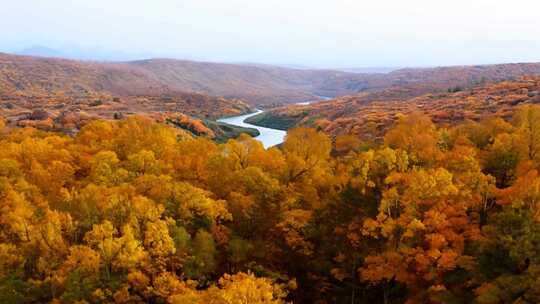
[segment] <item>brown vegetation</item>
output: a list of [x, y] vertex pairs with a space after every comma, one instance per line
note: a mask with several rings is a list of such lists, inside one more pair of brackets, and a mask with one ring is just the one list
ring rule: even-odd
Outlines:
[[93, 62], [9, 55], [0, 53], [0, 87], [12, 90], [30, 90], [36, 93], [49, 93], [53, 91], [75, 92], [82, 93], [89, 91], [105, 91], [115, 96], [149, 95], [153, 96], [178, 92], [197, 92], [208, 95], [243, 99], [253, 105], [271, 106], [316, 100], [320, 96], [340, 96], [362, 92], [379, 93], [371, 94], [367, 98], [380, 100], [419, 96], [429, 92], [461, 89], [480, 84], [506, 80], [525, 75], [540, 74], [540, 64], [534, 63], [447, 67], [418, 69], [400, 69], [387, 74], [359, 74], [328, 70], [302, 70], [263, 65], [228, 64], [167, 59], [154, 59], [126, 62]]
[[210, 96], [198, 93], [189, 93], [171, 90], [148, 77], [143, 72], [122, 65], [79, 62], [59, 59], [50, 59], [5, 55], [0, 55], [0, 115], [13, 125], [38, 127], [42, 129], [67, 131], [79, 128], [90, 120], [98, 118], [116, 119], [133, 114], [143, 114], [156, 116], [185, 114], [194, 117], [216, 119], [223, 116], [239, 115], [251, 111], [251, 107], [241, 100]]
[[[393, 125], [400, 115], [421, 112], [427, 115], [436, 123], [440, 125], [451, 125], [469, 120], [474, 121], [479, 121], [488, 117], [509, 118], [515, 110], [517, 105], [540, 103], [540, 78], [531, 76], [512, 81], [505, 81], [495, 84], [473, 87], [475, 88], [454, 92], [445, 92], [425, 94], [418, 97], [407, 99], [396, 99], [368, 101], [374, 97], [366, 93], [356, 96], [349, 96], [309, 105], [295, 105], [272, 110], [264, 114], [268, 120], [288, 121], [289, 125], [315, 126], [334, 136], [344, 134], [355, 135], [363, 139], [380, 139], [389, 127]], [[376, 96], [382, 95], [385, 91], [375, 93]]]

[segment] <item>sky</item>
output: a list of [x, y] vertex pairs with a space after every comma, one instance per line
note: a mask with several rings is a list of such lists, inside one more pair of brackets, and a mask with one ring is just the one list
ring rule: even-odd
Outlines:
[[327, 68], [429, 66], [518, 62], [540, 62], [540, 1], [536, 0], [371, 0], [101, 0], [3, 0], [0, 12], [0, 51], [15, 52], [34, 46], [43, 46], [65, 52], [84, 54], [102, 59], [130, 59], [152, 57], [164, 57], [223, 62], [244, 62]]

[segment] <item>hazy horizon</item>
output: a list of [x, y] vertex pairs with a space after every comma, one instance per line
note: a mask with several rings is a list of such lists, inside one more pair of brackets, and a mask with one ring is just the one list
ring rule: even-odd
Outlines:
[[0, 32], [0, 51], [13, 53], [36, 46], [43, 46], [66, 53], [75, 53], [81, 59], [110, 60], [126, 60], [161, 57], [191, 60], [236, 63], [255, 63], [315, 68], [416, 67], [524, 62], [540, 62], [540, 19], [536, 17], [540, 4], [530, 0], [519, 0], [495, 5], [492, 1], [480, 0], [473, 2], [462, 0], [442, 4], [424, 0], [400, 1], [381, 0], [376, 3], [360, 3], [356, 1], [259, 1], [233, 0], [224, 2], [215, 0], [199, 1], [156, 0], [151, 2], [119, 0], [115, 1], [97, 0], [85, 3], [72, 3], [67, 0], [54, 0], [50, 1], [29, 0], [4, 4], [0, 17], [0, 26], [6, 30]]

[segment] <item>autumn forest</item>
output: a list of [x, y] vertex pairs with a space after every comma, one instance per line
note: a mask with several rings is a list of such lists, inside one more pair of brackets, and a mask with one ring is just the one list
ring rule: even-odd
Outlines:
[[540, 191], [540, 107], [532, 105], [518, 106], [510, 119], [494, 117], [443, 127], [435, 125], [427, 115], [417, 112], [399, 116], [379, 141], [364, 141], [347, 134], [333, 138], [313, 128], [291, 128], [283, 145], [265, 150], [260, 142], [244, 134], [221, 145], [203, 137], [193, 137], [180, 130], [137, 114], [120, 120], [94, 120], [85, 125], [73, 136], [35, 129], [3, 126], [0, 138], [0, 302], [5, 303], [439, 303], [535, 303], [540, 301]]
[[540, 58], [538, 1], [518, 0], [494, 4], [487, 0], [439, 2], [423, 0], [331, 1], [231, 1], [25, 0], [0, 4], [0, 91], [0, 304], [424, 304], [540, 304]]

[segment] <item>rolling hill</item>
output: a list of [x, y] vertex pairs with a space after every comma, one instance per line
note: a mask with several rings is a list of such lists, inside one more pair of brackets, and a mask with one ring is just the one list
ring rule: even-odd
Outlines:
[[302, 102], [318, 99], [317, 94], [327, 92], [317, 90], [328, 81], [335, 78], [352, 77], [356, 74], [335, 71], [299, 70], [268, 66], [241, 65], [200, 62], [166, 59], [154, 59], [126, 62], [100, 62], [78, 61], [55, 58], [48, 58], [0, 54], [0, 80], [3, 90], [18, 91], [30, 89], [36, 94], [45, 94], [59, 90], [78, 93], [91, 90], [98, 91], [106, 91], [114, 95], [124, 96], [137, 95], [160, 94], [174, 92], [192, 92], [228, 98], [241, 98], [254, 105], [266, 105]]
[[378, 139], [392, 126], [399, 115], [415, 112], [422, 112], [430, 116], [433, 121], [441, 125], [450, 125], [469, 120], [478, 121], [488, 117], [496, 116], [509, 119], [517, 106], [524, 104], [540, 104], [540, 76], [525, 76], [518, 79], [483, 85], [479, 85], [469, 89], [463, 90], [430, 93], [407, 99], [401, 98], [377, 100], [377, 96], [392, 95], [385, 91], [376, 92], [375, 97], [368, 93], [338, 98], [331, 100], [308, 105], [293, 105], [274, 109], [259, 115], [249, 118], [249, 122], [255, 124], [273, 128], [286, 129], [296, 126], [310, 126], [319, 128], [334, 136], [346, 134], [352, 134], [364, 139]]
[[106, 64], [57, 59], [7, 55], [0, 55], [0, 116], [6, 118], [11, 125], [32, 126], [45, 129], [75, 130], [91, 120], [98, 118], [111, 119], [133, 114], [142, 114], [152, 116], [159, 120], [164, 120], [168, 117], [176, 117], [179, 112], [195, 118], [208, 119], [216, 119], [223, 116], [237, 115], [252, 112], [252, 107], [240, 99], [230, 99], [193, 92], [187, 92], [169, 89], [154, 79], [144, 71], [121, 64]]
[[[416, 106], [420, 99], [427, 98], [431, 103], [422, 102], [427, 108], [442, 96], [454, 92], [458, 96], [464, 90], [508, 80], [514, 80], [524, 75], [540, 75], [540, 63], [534, 63], [401, 69], [384, 74], [363, 74], [329, 70], [295, 69], [264, 65], [242, 64], [229, 64], [166, 59], [153, 59], [124, 62], [97, 62], [0, 54], [0, 114], [12, 122], [31, 120], [30, 125], [35, 124], [33, 112], [41, 113], [38, 117], [50, 117], [57, 120], [65, 116], [78, 116], [78, 120], [85, 121], [89, 117], [111, 118], [132, 113], [161, 115], [165, 113], [182, 113], [196, 118], [209, 119], [249, 112], [253, 105], [268, 108], [294, 103], [317, 100], [321, 96], [338, 97], [334, 100], [310, 106], [293, 106], [271, 112], [266, 115], [252, 118], [254, 122], [272, 127], [285, 128], [299, 124], [313, 125], [317, 120], [326, 119], [330, 121], [324, 128], [333, 134], [344, 132], [362, 133], [366, 131], [364, 121], [371, 121], [372, 111], [379, 111], [392, 113], [404, 107]], [[387, 122], [383, 116], [380, 121], [372, 122], [378, 129]], [[447, 102], [454, 102], [458, 97], [453, 97]]]
[[242, 64], [230, 64], [167, 59], [153, 59], [124, 62], [96, 62], [0, 54], [0, 81], [4, 90], [24, 90], [30, 88], [36, 93], [49, 93], [54, 90], [60, 90], [68, 92], [80, 92], [85, 90], [104, 91], [117, 96], [168, 94], [172, 92], [195, 92], [208, 95], [242, 99], [251, 104], [265, 107], [317, 100], [319, 95], [334, 97], [369, 92], [372, 100], [379, 100], [414, 97], [430, 92], [469, 87], [480, 84], [512, 79], [520, 76], [540, 74], [540, 64], [533, 63], [427, 68], [411, 68], [395, 70], [389, 73], [353, 73], [331, 70], [296, 69], [264, 65]]
[[393, 100], [397, 98], [409, 98], [432, 92], [464, 89], [479, 85], [514, 79], [524, 75], [540, 75], [540, 63], [527, 63], [427, 68], [409, 68], [396, 70], [388, 73], [354, 73], [330, 70], [293, 69], [264, 65], [244, 65], [200, 62], [165, 59], [150, 59], [148, 60], [127, 62], [122, 64], [132, 68], [136, 67], [150, 73], [152, 78], [168, 88], [186, 91], [194, 91], [231, 98], [242, 98], [255, 105], [271, 106], [317, 100], [319, 96], [336, 97], [361, 93], [370, 93], [366, 100]]

